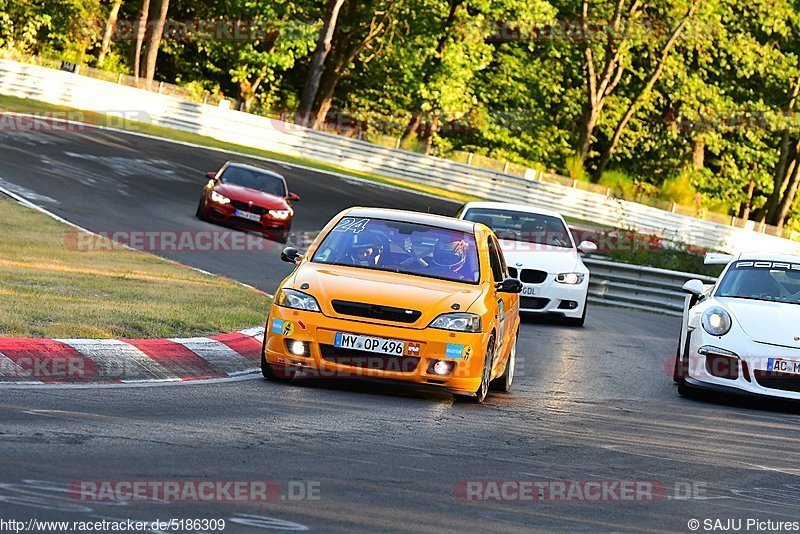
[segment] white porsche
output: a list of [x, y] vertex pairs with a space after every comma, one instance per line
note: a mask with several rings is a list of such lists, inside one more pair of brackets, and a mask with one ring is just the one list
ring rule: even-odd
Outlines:
[[679, 384], [679, 393], [685, 395], [698, 388], [800, 400], [800, 256], [757, 253], [744, 253], [736, 255], [708, 254], [706, 264], [728, 264], [714, 285], [705, 285], [699, 280], [690, 280], [683, 286], [688, 295], [685, 302], [682, 326], [674, 370], [674, 380]]
[[520, 296], [520, 311], [524, 313], [548, 314], [561, 316], [567, 324], [583, 327], [586, 317], [589, 271], [582, 261], [579, 252], [589, 254], [596, 252], [597, 247], [593, 242], [586, 241], [576, 245], [564, 219], [557, 212], [520, 204], [493, 202], [471, 202], [463, 205], [455, 217], [484, 224], [492, 229], [498, 238], [512, 277], [517, 278], [523, 283], [523, 290]]

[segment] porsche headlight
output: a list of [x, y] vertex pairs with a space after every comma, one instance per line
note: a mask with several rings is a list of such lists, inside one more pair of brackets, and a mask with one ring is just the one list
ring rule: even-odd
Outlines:
[[571, 285], [577, 285], [582, 283], [585, 277], [583, 273], [576, 273], [561, 273], [556, 276], [556, 282]]
[[708, 333], [715, 336], [723, 336], [729, 332], [732, 325], [732, 321], [728, 312], [722, 308], [717, 306], [708, 308], [701, 316], [701, 323], [704, 330]]
[[293, 309], [320, 312], [321, 310], [316, 299], [312, 296], [302, 292], [290, 289], [280, 289], [274, 297], [274, 303], [279, 306]]
[[470, 313], [447, 313], [439, 316], [429, 324], [429, 328], [433, 328], [447, 330], [463, 332], [470, 332], [474, 333], [481, 332], [482, 327], [480, 316]]
[[289, 210], [269, 210], [269, 215], [273, 218], [281, 220], [285, 220], [293, 213]]
[[210, 199], [214, 202], [218, 203], [219, 204], [227, 204], [231, 202], [231, 200], [223, 195], [215, 191], [212, 191], [210, 195]]

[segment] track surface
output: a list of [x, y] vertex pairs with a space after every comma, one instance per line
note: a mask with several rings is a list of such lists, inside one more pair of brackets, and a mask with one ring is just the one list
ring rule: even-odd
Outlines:
[[[307, 528], [318, 531], [636, 531], [687, 532], [688, 519], [800, 521], [797, 417], [774, 404], [735, 403], [724, 399], [689, 400], [678, 398], [668, 372], [679, 321], [661, 316], [593, 307], [584, 330], [528, 321], [522, 327], [517, 379], [512, 395], [493, 395], [484, 406], [454, 404], [449, 396], [383, 385], [346, 381], [307, 381], [283, 387], [256, 379], [220, 384], [93, 390], [3, 390], [0, 408], [0, 519], [117, 519], [225, 518], [230, 532], [257, 532], [266, 528]], [[0, 134], [0, 176], [19, 193], [71, 221], [94, 230], [202, 230], [215, 228], [192, 217], [205, 171], [217, 169], [228, 155], [107, 132]], [[125, 506], [75, 502], [62, 491], [75, 480], [189, 480], [273, 480], [285, 491], [300, 480], [319, 488], [319, 501], [258, 503], [132, 503]], [[671, 496], [684, 496], [694, 486], [694, 498], [646, 502], [464, 503], [454, 497], [454, 488], [461, 480], [641, 480], [662, 482]], [[454, 204], [281, 166], [265, 165], [285, 174], [292, 190], [301, 195], [295, 230], [314, 231], [341, 209], [356, 203], [452, 213]], [[172, 253], [164, 255], [273, 291], [288, 269], [277, 260], [277, 249], [267, 252]]]

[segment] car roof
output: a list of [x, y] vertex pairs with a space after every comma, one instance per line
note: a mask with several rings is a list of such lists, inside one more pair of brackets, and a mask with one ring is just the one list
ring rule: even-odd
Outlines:
[[784, 253], [766, 252], [754, 252], [743, 252], [734, 256], [733, 261], [764, 261], [779, 262], [796, 263], [800, 262], [800, 255], [796, 255]]
[[554, 210], [523, 204], [501, 202], [481, 201], [470, 202], [465, 205], [464, 208], [466, 210], [474, 208], [518, 211], [533, 214], [543, 215], [555, 217], [563, 219], [563, 216]]
[[418, 224], [427, 225], [439, 228], [474, 234], [476, 223], [439, 215], [411, 211], [377, 208], [354, 207], [347, 211], [346, 216], [351, 217], [359, 217], [381, 219]]
[[285, 181], [284, 177], [280, 174], [276, 172], [262, 168], [256, 166], [238, 162], [228, 161], [223, 168], [234, 167], [246, 169], [264, 174], [270, 175], [281, 179]]

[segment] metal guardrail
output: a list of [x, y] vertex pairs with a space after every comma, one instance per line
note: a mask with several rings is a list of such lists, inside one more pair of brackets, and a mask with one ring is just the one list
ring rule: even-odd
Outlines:
[[627, 264], [592, 258], [584, 258], [583, 261], [590, 270], [589, 302], [677, 316], [681, 316], [686, 295], [682, 290], [683, 283], [691, 279], [700, 279], [706, 284], [715, 284], [716, 279], [708, 276]]
[[389, 148], [350, 138], [303, 128], [293, 124], [227, 109], [181, 100], [177, 98], [34, 65], [0, 59], [0, 94], [29, 98], [88, 111], [121, 113], [126, 118], [211, 137], [218, 140], [310, 159], [354, 170], [378, 174], [485, 199], [519, 202], [557, 210], [567, 216], [620, 228], [655, 233], [664, 238], [710, 249], [729, 251], [753, 250], [800, 253], [800, 243], [773, 236], [687, 216], [543, 180], [535, 173], [525, 177], [403, 150]]

